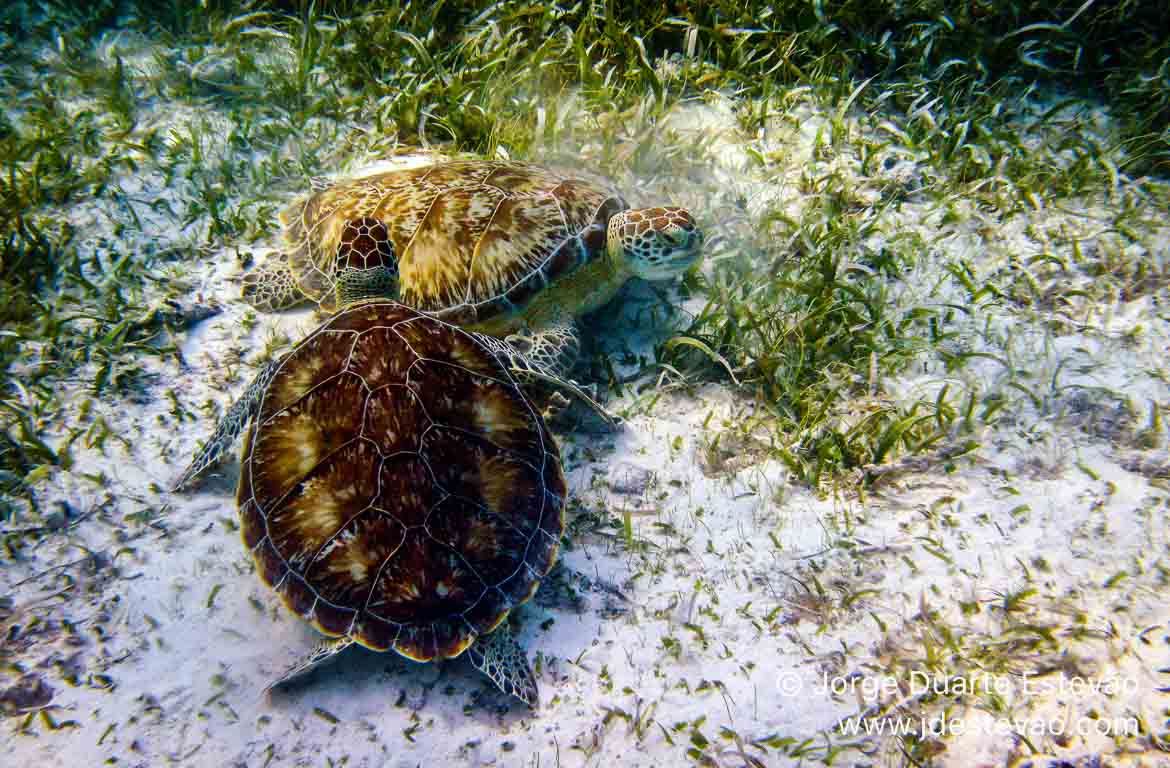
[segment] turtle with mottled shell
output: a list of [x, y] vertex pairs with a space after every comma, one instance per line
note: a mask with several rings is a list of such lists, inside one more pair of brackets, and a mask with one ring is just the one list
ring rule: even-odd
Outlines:
[[284, 682], [354, 643], [379, 651], [392, 650], [419, 663], [456, 657], [467, 651], [474, 665], [505, 691], [535, 707], [538, 689], [524, 653], [507, 627], [509, 612], [529, 599], [556, 559], [563, 528], [566, 488], [558, 448], [542, 419], [498, 355], [498, 340], [479, 335], [393, 302], [362, 303], [339, 312], [260, 373], [177, 484], [180, 488], [214, 461], [247, 426], [237, 495], [242, 535], [263, 580], [277, 591], [287, 606], [329, 638], [277, 682]]
[[689, 211], [675, 207], [631, 209], [622, 198], [598, 182], [520, 162], [460, 161], [377, 174], [323, 187], [281, 214], [289, 249], [244, 276], [243, 298], [259, 309], [270, 312], [311, 300], [328, 312], [370, 296], [392, 298], [464, 327], [510, 340], [536, 369], [555, 377], [563, 376], [578, 355], [579, 343], [574, 317], [601, 307], [632, 276], [656, 281], [679, 275], [700, 259], [703, 237]]

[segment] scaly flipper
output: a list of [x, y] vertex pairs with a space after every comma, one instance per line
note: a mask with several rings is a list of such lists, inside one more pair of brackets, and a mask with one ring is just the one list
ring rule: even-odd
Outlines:
[[508, 336], [504, 339], [524, 356], [531, 366], [549, 375], [559, 378], [567, 378], [580, 353], [580, 336], [573, 318], [566, 318], [546, 326], [534, 333], [514, 334]]
[[356, 642], [353, 638], [346, 636], [327, 638], [322, 641], [303, 659], [285, 671], [282, 676], [270, 683], [264, 690], [266, 694], [273, 689], [284, 684], [309, 672]]
[[[551, 346], [555, 341], [555, 336], [531, 336], [523, 343], [514, 343], [484, 334], [475, 333], [475, 337], [495, 354], [523, 384], [535, 381], [542, 381], [579, 399], [599, 415], [610, 428], [616, 428], [621, 424], [621, 419], [605, 410], [584, 387], [540, 360], [549, 358]], [[531, 346], [543, 351], [543, 357], [539, 359], [530, 358], [530, 352], [523, 351]], [[534, 345], [531, 340], [543, 339], [542, 345]]]
[[194, 459], [172, 487], [172, 491], [178, 491], [218, 460], [234, 443], [258, 410], [265, 390], [278, 369], [278, 361], [273, 361], [268, 363], [261, 369], [240, 398], [234, 402], [217, 426], [211, 437], [207, 440]]
[[269, 258], [261, 265], [245, 274], [243, 278], [242, 297], [244, 301], [261, 312], [276, 312], [296, 306], [304, 302], [307, 298], [298, 286], [296, 278], [289, 265], [286, 255], [280, 254]]
[[514, 637], [506, 620], [494, 631], [485, 637], [480, 637], [469, 648], [467, 652], [473, 665], [492, 680], [500, 690], [521, 700], [534, 710], [539, 704], [539, 693], [535, 677], [530, 667], [525, 653]]

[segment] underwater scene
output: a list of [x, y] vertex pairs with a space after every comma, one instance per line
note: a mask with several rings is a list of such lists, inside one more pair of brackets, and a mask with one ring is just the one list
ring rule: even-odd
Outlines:
[[722, 2], [393, 2], [389, 0], [8, 0], [0, 10], [0, 758], [2, 766], [342, 766], [1078, 768], [1170, 766], [1170, 6], [1157, 0], [794, 0]]

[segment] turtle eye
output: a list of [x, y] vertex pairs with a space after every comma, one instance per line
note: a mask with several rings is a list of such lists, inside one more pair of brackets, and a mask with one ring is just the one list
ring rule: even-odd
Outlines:
[[661, 232], [661, 236], [670, 246], [679, 247], [685, 246], [690, 237], [690, 233], [676, 226], [667, 228]]

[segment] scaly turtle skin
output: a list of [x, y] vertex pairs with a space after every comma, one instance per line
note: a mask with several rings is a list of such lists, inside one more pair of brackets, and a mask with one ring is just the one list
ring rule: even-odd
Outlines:
[[289, 250], [244, 277], [244, 299], [263, 311], [279, 310], [311, 299], [327, 312], [368, 297], [392, 298], [461, 326], [503, 338], [516, 334], [517, 347], [553, 375], [563, 375], [576, 356], [579, 342], [572, 318], [606, 304], [629, 278], [664, 279], [681, 274], [701, 257], [702, 235], [689, 212], [678, 207], [631, 210], [624, 200], [598, 183], [521, 162], [458, 161], [358, 178], [321, 189], [282, 213]]
[[[535, 707], [536, 681], [505, 623], [510, 610], [528, 600], [557, 558], [566, 492], [558, 449], [543, 420], [484, 338], [393, 302], [369, 302], [339, 312], [262, 373], [228, 415], [203, 453], [229, 446], [247, 423], [237, 498], [244, 542], [254, 556], [261, 578], [278, 592], [287, 606], [331, 639], [277, 682], [283, 682], [354, 642], [378, 651], [392, 650], [418, 662], [457, 657], [470, 648], [471, 660], [501, 688]], [[179, 483], [183, 485], [209, 463], [202, 454]]]

